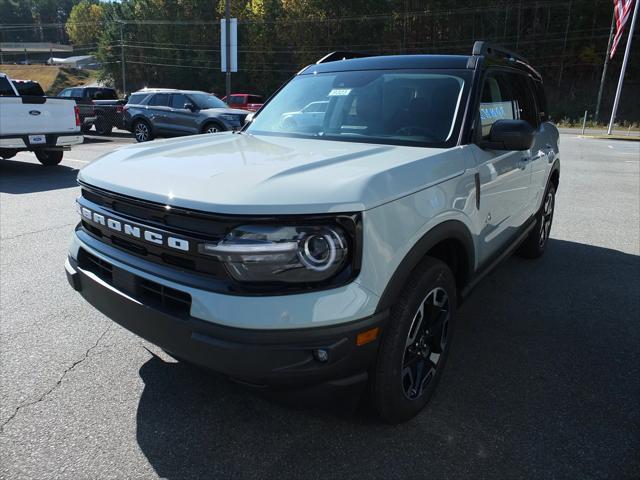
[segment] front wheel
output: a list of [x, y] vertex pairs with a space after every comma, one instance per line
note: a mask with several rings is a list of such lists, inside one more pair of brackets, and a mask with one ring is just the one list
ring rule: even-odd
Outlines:
[[412, 273], [398, 302], [392, 308], [370, 379], [370, 401], [375, 411], [381, 419], [390, 423], [404, 422], [416, 416], [428, 403], [441, 377], [451, 344], [457, 299], [455, 278], [447, 265], [436, 259], [427, 257]]
[[62, 160], [64, 151], [59, 150], [41, 150], [34, 153], [42, 165], [47, 166], [54, 166], [59, 164]]
[[225, 131], [225, 129], [220, 125], [216, 123], [208, 123], [203, 129], [203, 133], [211, 134]]
[[552, 224], [555, 205], [555, 194], [556, 192], [554, 184], [550, 184], [546, 192], [542, 206], [536, 216], [536, 222], [535, 226], [519, 248], [517, 254], [526, 258], [537, 258], [543, 255], [549, 238]]

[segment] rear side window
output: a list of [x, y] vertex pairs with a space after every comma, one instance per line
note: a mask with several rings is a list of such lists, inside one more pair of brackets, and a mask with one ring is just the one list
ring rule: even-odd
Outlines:
[[244, 103], [244, 96], [232, 95], [229, 99], [227, 103], [230, 105], [239, 105]]
[[13, 83], [21, 96], [45, 96], [44, 92], [39, 83], [34, 81], [26, 81], [20, 82]]
[[149, 94], [147, 93], [133, 93], [129, 98], [127, 103], [133, 105], [142, 104], [145, 98], [149, 96]]
[[90, 98], [98, 100], [116, 100], [117, 98], [116, 92], [112, 89], [105, 88], [103, 89], [98, 89], [90, 92]]
[[15, 94], [9, 82], [6, 77], [0, 77], [0, 96], [11, 96], [11, 97], [15, 96]]
[[150, 106], [168, 106], [169, 100], [169, 94], [155, 94], [148, 102], [149, 107]]
[[71, 95], [71, 89], [65, 89], [59, 93], [58, 96], [59, 97], [69, 98]]
[[70, 97], [78, 98], [82, 98], [83, 96], [83, 90], [80, 88], [74, 88], [71, 90]]
[[538, 125], [536, 109], [531, 90], [528, 85], [528, 79], [524, 76], [505, 72], [495, 71], [487, 74], [484, 81], [479, 111], [482, 135], [483, 138], [488, 138], [491, 127], [496, 121], [504, 119], [522, 119], [528, 121], [534, 128]]
[[255, 103], [260, 104], [258, 103], [263, 103], [263, 101], [262, 97], [258, 96], [253, 96], [253, 95], [248, 97], [248, 103]]

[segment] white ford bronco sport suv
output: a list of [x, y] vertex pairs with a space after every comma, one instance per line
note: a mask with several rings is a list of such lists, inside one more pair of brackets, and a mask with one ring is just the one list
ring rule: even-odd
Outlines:
[[[212, 134], [135, 145], [112, 152], [82, 169], [78, 177], [82, 192], [77, 202], [81, 221], [75, 229], [66, 266], [69, 282], [88, 302], [116, 322], [182, 360], [207, 367], [243, 383], [274, 388], [318, 386], [340, 388], [367, 385], [370, 404], [383, 420], [400, 423], [414, 416], [426, 405], [442, 374], [454, 332], [456, 308], [483, 275], [516, 249], [526, 257], [540, 257], [548, 241], [559, 178], [558, 131], [548, 120], [540, 75], [520, 56], [477, 41], [470, 56], [417, 55], [367, 57], [360, 54], [335, 53], [304, 69], [278, 91], [241, 132]], [[316, 121], [283, 121], [313, 102], [328, 102]]]

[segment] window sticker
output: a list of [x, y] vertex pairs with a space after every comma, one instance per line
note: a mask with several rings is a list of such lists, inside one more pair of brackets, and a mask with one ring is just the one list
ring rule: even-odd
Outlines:
[[329, 92], [328, 96], [348, 96], [352, 89], [348, 88], [343, 88], [341, 89], [333, 89]]

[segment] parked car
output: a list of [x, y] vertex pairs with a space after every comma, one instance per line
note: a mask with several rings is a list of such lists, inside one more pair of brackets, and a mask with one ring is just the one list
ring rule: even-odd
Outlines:
[[138, 142], [144, 142], [160, 136], [164, 137], [208, 133], [215, 133], [230, 130], [237, 130], [241, 128], [249, 112], [244, 110], [230, 108], [214, 95], [199, 91], [167, 89], [145, 89], [132, 94], [125, 106], [124, 123], [126, 129], [132, 132]]
[[[377, 415], [392, 424], [410, 419], [424, 408], [441, 379], [454, 336], [457, 308], [484, 276], [514, 251], [527, 258], [541, 257], [547, 248], [560, 176], [558, 130], [548, 120], [541, 75], [520, 55], [477, 41], [471, 55], [435, 55], [365, 56], [338, 51], [301, 70], [257, 113], [240, 134], [220, 134], [119, 149], [84, 167], [78, 174], [80, 223], [74, 232], [65, 268], [70, 284], [103, 314], [183, 361], [196, 363], [255, 387], [362, 388]], [[283, 113], [301, 111], [312, 102], [327, 102], [324, 120], [312, 130], [303, 125], [292, 131], [281, 124]]]
[[20, 151], [32, 151], [43, 165], [50, 166], [59, 164], [63, 157], [63, 152], [72, 146], [83, 142], [83, 137], [80, 131], [80, 121], [78, 107], [72, 102], [62, 99], [46, 97], [40, 94], [42, 90], [37, 82], [29, 81], [19, 81], [18, 86], [5, 74], [0, 72], [0, 158], [9, 159], [13, 157]]
[[58, 95], [60, 97], [74, 99], [80, 108], [81, 119], [83, 132], [88, 133], [93, 125], [98, 135], [109, 135], [113, 128], [123, 128], [123, 107], [127, 100], [118, 98], [116, 90], [112, 88], [104, 87], [73, 87], [62, 90]]
[[263, 97], [258, 95], [246, 94], [238, 93], [240, 94], [231, 94], [227, 99], [226, 95], [222, 100], [226, 103], [231, 107], [250, 111], [254, 112], [260, 109], [264, 103]]
[[329, 101], [324, 100], [312, 102], [305, 106], [301, 110], [294, 112], [288, 112], [283, 114], [281, 118], [281, 124], [284, 129], [293, 130], [300, 128], [314, 129], [320, 127], [323, 122], [326, 110], [329, 104]]

